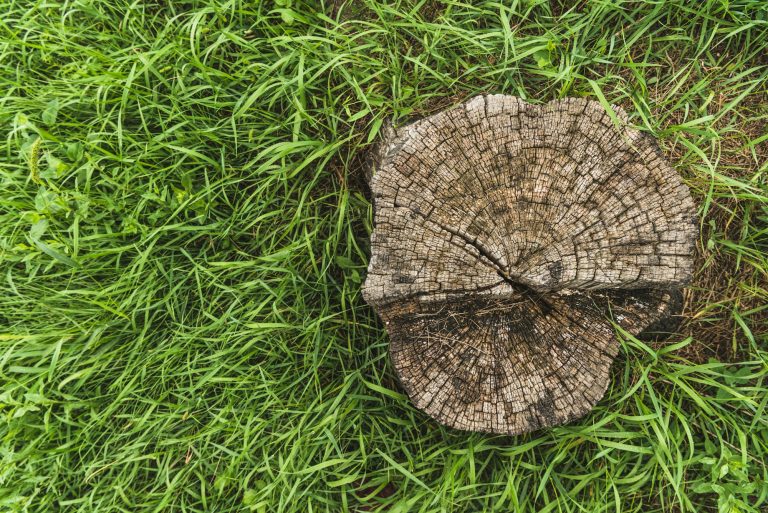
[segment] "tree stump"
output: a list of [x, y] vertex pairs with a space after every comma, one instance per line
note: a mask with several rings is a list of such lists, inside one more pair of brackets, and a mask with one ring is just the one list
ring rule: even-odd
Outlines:
[[535, 106], [511, 95], [478, 96], [463, 104], [396, 130], [389, 129], [373, 160], [370, 182], [375, 204], [375, 227], [371, 240], [372, 254], [362, 294], [384, 322], [391, 340], [390, 355], [401, 384], [417, 407], [443, 424], [463, 430], [516, 434], [571, 421], [586, 414], [603, 395], [608, 385], [610, 365], [618, 350], [614, 323], [634, 335], [672, 315], [681, 288], [691, 279], [697, 223], [689, 190], [662, 157], [654, 140], [627, 126], [627, 114], [616, 106], [612, 116], [597, 102], [572, 98]]

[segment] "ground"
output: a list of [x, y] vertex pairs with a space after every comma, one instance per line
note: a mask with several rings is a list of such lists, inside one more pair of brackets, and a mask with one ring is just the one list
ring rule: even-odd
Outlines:
[[[0, 281], [0, 511], [205, 511], [306, 512], [310, 511], [463, 512], [484, 511], [759, 512], [768, 509], [768, 395], [764, 392], [768, 370], [768, 178], [768, 8], [762, 0], [633, 2], [248, 1], [0, 0]], [[406, 122], [484, 92], [514, 94], [536, 103], [573, 95], [624, 106], [636, 127], [658, 138], [663, 152], [692, 189], [701, 225], [695, 280], [687, 290], [681, 332], [664, 341], [644, 342], [616, 333], [622, 344], [609, 391], [591, 414], [572, 424], [515, 437], [472, 434], [442, 427], [414, 408], [395, 381], [382, 325], [361, 298], [372, 215], [364, 163], [384, 121]]]

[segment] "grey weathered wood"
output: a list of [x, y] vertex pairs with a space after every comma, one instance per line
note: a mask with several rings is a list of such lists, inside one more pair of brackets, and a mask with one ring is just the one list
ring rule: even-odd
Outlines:
[[670, 314], [675, 289], [691, 279], [696, 223], [691, 195], [675, 171], [662, 159], [654, 140], [627, 126], [626, 112], [614, 107], [617, 124], [598, 102], [571, 98], [534, 106], [510, 95], [479, 96], [463, 104], [388, 133], [373, 159], [371, 183], [375, 204], [375, 229], [372, 235], [372, 256], [362, 294], [384, 320], [391, 339], [391, 357], [401, 382], [416, 406], [446, 425], [462, 429], [514, 434], [567, 422], [586, 414], [605, 393], [617, 344], [611, 319], [633, 335]]

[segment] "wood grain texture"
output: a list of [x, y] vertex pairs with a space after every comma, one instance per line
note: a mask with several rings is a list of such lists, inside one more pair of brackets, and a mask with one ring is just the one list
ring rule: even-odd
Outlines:
[[370, 182], [375, 202], [375, 229], [372, 235], [372, 254], [362, 294], [384, 321], [391, 338], [391, 357], [401, 382], [416, 406], [444, 424], [461, 429], [514, 434], [567, 422], [586, 414], [604, 394], [617, 347], [612, 320], [633, 335], [667, 317], [676, 301], [674, 291], [691, 280], [696, 224], [694, 203], [680, 177], [663, 159], [654, 140], [627, 126], [626, 112], [614, 107], [616, 122], [597, 102], [571, 98], [534, 106], [510, 95], [478, 96], [465, 103], [386, 134], [373, 159]]

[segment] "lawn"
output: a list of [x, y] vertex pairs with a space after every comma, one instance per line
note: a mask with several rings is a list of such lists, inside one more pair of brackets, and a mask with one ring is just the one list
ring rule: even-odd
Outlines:
[[[768, 4], [760, 0], [546, 2], [221, 0], [0, 0], [0, 508], [17, 512], [341, 512], [768, 512]], [[359, 292], [369, 258], [372, 206], [365, 179], [365, 159], [388, 118], [400, 125], [484, 92], [513, 94], [535, 103], [573, 95], [624, 106], [636, 127], [656, 137], [665, 155], [692, 190], [700, 221], [695, 278], [686, 291], [684, 317], [679, 333], [664, 341], [646, 342], [623, 336], [609, 391], [591, 414], [569, 425], [513, 437], [466, 433], [442, 427], [414, 408], [398, 386], [387, 355], [387, 333]]]

